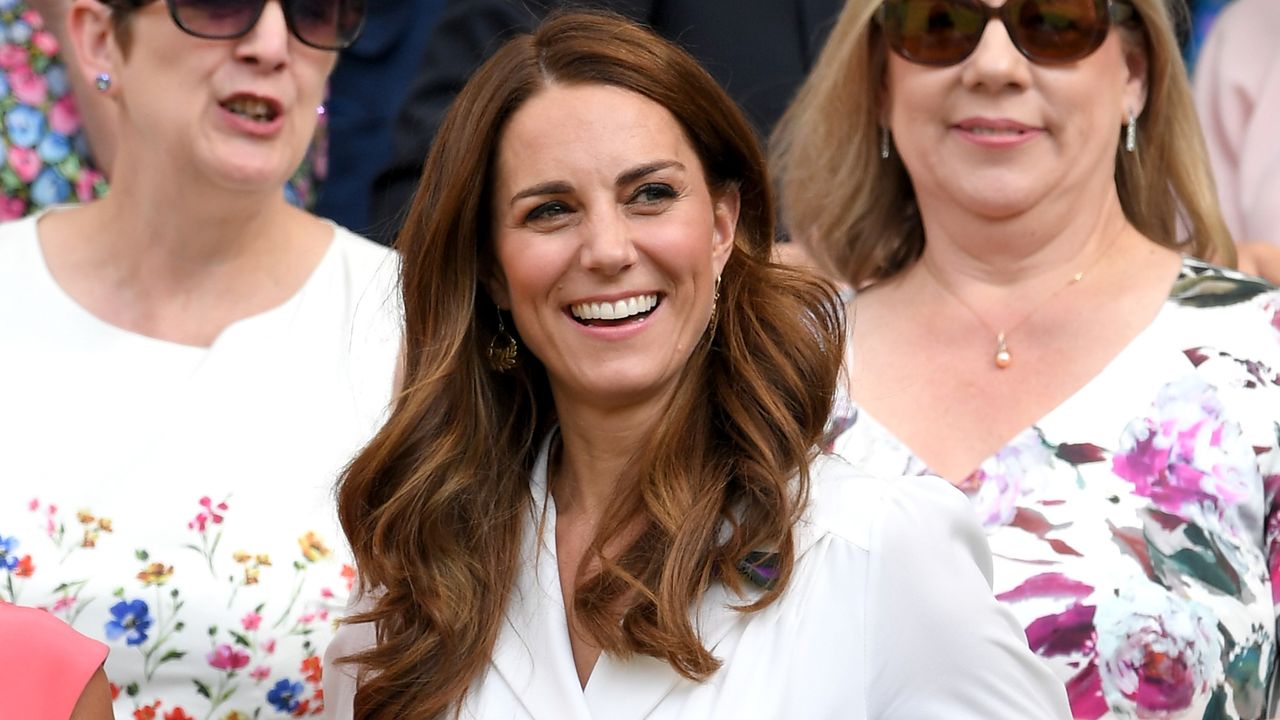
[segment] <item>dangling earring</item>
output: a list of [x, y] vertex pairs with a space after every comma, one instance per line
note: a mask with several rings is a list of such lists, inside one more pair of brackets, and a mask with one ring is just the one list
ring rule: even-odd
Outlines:
[[505, 373], [511, 370], [516, 364], [518, 346], [514, 338], [506, 330], [503, 322], [501, 309], [496, 307], [497, 317], [497, 332], [491, 340], [486, 352], [486, 358], [490, 368], [497, 372]]
[[881, 160], [887, 160], [890, 156], [890, 133], [887, 127], [881, 127], [880, 146], [879, 152]]
[[707, 336], [713, 336], [717, 327], [718, 321], [718, 301], [720, 296], [719, 289], [721, 281], [721, 276], [716, 276], [713, 294], [713, 303], [710, 317], [707, 329]]
[[1136, 151], [1137, 143], [1137, 127], [1136, 118], [1134, 113], [1131, 109], [1128, 115], [1128, 121], [1126, 125], [1124, 147], [1127, 152], [1132, 153]]
[[98, 74], [95, 79], [95, 87], [100, 92], [105, 92], [111, 88], [111, 78], [109, 74], [105, 72]]

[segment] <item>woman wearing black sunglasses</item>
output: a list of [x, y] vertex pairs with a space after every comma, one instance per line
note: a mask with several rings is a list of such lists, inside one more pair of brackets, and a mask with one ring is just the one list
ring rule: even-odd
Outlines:
[[856, 289], [850, 300], [849, 405], [839, 416], [835, 451], [875, 472], [938, 473], [971, 495], [996, 557], [996, 591], [1022, 621], [1032, 648], [1061, 675], [1078, 718], [1265, 718], [1276, 658], [1273, 568], [1280, 567], [1274, 499], [1280, 480], [1280, 292], [1206, 261], [1232, 262], [1233, 250], [1214, 201], [1202, 143], [1172, 28], [1180, 5], [1159, 0], [851, 0], [817, 66], [775, 137], [775, 156], [789, 228], [824, 266]]
[[[84, 79], [113, 108], [116, 124], [112, 185], [106, 198], [82, 206], [52, 210], [0, 228], [0, 502], [0, 599], [47, 608], [111, 649], [106, 664], [119, 717], [196, 718], [299, 716], [320, 711], [320, 658], [351, 580], [331, 502], [332, 479], [379, 424], [389, 400], [399, 340], [392, 291], [397, 264], [391, 252], [289, 205], [280, 189], [308, 147], [328, 73], [359, 27], [363, 4], [344, 0], [169, 0], [165, 2], [74, 0], [66, 23]], [[20, 149], [50, 161], [58, 147], [44, 142]], [[21, 130], [18, 114], [8, 112], [11, 130]]]

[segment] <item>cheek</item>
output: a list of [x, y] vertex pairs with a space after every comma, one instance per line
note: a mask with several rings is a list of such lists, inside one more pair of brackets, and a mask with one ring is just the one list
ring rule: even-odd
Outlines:
[[496, 239], [495, 250], [497, 262], [502, 271], [509, 303], [513, 306], [513, 311], [526, 312], [525, 306], [547, 295], [558, 281], [564, 263], [563, 252], [557, 252], [557, 243], [518, 236]]

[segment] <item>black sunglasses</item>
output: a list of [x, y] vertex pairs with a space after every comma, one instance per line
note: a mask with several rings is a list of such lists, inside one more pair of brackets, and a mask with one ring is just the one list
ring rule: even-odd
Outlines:
[[[365, 18], [366, 0], [279, 0], [290, 32], [306, 45], [320, 49], [334, 51], [344, 49], [353, 44], [358, 36]], [[247, 35], [257, 23], [268, 0], [165, 0], [170, 15], [177, 26], [187, 34], [206, 39], [234, 39]], [[137, 8], [147, 4], [153, 0], [100, 0], [109, 5], [120, 5]]]
[[947, 66], [962, 62], [977, 48], [989, 21], [998, 18], [1003, 24], [1015, 48], [1028, 59], [1039, 64], [1064, 64], [1084, 59], [1104, 43], [1112, 22], [1121, 23], [1136, 19], [1133, 6], [1120, 0], [1009, 0], [996, 8], [979, 0], [885, 0], [878, 13], [878, 19], [891, 49], [913, 63], [934, 66]]

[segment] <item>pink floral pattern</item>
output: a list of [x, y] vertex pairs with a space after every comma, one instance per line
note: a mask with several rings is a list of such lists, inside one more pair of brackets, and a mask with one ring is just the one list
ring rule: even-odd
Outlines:
[[41, 16], [18, 0], [0, 0], [0, 165], [0, 183], [4, 197], [0, 205], [0, 220], [15, 219], [50, 205], [91, 200], [106, 192], [106, 179], [92, 166], [72, 97], [68, 72], [60, 60], [57, 39], [47, 30]]
[[[331, 631], [330, 609], [343, 606], [354, 571], [336, 558], [321, 535], [311, 530], [279, 538], [274, 547], [293, 548], [296, 556], [282, 558], [268, 601], [246, 607], [239, 591], [266, 581], [262, 571], [276, 567], [269, 555], [227, 549], [226, 543], [244, 539], [236, 535], [223, 536], [235, 511], [233, 498], [217, 500], [204, 496], [192, 500], [193, 518], [185, 523], [187, 544], [130, 550], [137, 575], [107, 580], [81, 575], [86, 567], [106, 563], [96, 555], [122, 551], [115, 535], [125, 532], [131, 542], [155, 534], [151, 528], [119, 528], [112, 518], [83, 509], [70, 514], [57, 505], [38, 498], [22, 503], [28, 523], [15, 525], [12, 514], [0, 533], [0, 600], [44, 607], [85, 633], [107, 641], [112, 653], [133, 653], [135, 674], [112, 673], [117, 717], [154, 718], [230, 718], [312, 716], [323, 712], [321, 641]], [[169, 688], [175, 674], [183, 675], [182, 685], [195, 688], [194, 697], [171, 697], [152, 689], [164, 674]], [[195, 604], [184, 586], [194, 578], [206, 594], [209, 587], [221, 587], [222, 597], [199, 597]], [[90, 608], [109, 608], [105, 625], [86, 624]], [[289, 689], [287, 703], [272, 693], [276, 687]], [[193, 652], [193, 640], [202, 637], [207, 650]]]
[[[1187, 720], [1209, 718], [1260, 720], [1276, 714], [1277, 698], [1268, 696], [1277, 665], [1277, 614], [1280, 598], [1280, 534], [1280, 291], [1251, 278], [1188, 259], [1159, 317], [1084, 389], [1014, 438], [961, 483], [989, 535], [995, 561], [995, 591], [1023, 622], [1030, 647], [1061, 674], [1076, 718]], [[849, 403], [831, 425], [846, 428], [833, 442], [834, 449], [856, 463], [927, 473], [923, 463], [874, 419]], [[1107, 397], [1105, 408], [1084, 400]]]

